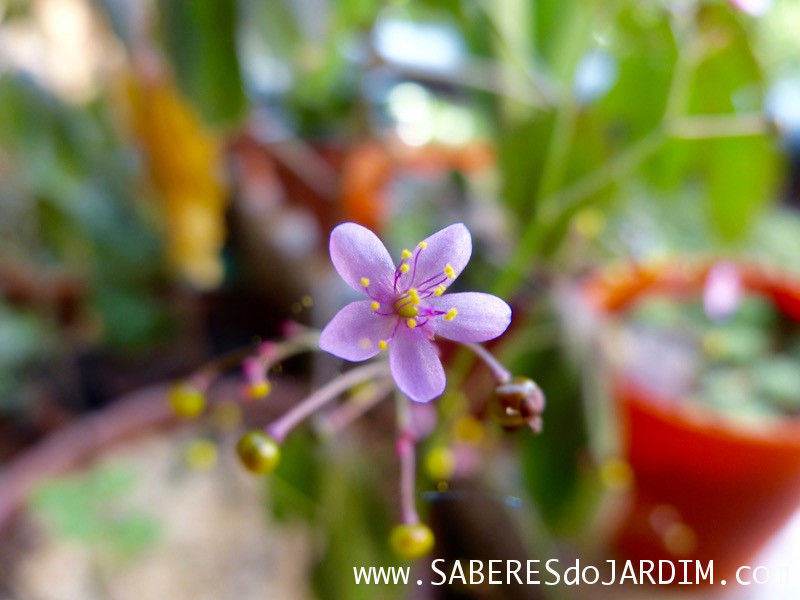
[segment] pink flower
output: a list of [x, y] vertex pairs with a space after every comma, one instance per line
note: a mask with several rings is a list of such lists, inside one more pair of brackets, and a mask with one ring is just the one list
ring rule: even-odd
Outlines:
[[467, 264], [471, 254], [471, 236], [464, 224], [454, 224], [421, 241], [413, 251], [404, 250], [399, 264], [395, 266], [387, 250], [374, 233], [355, 223], [344, 223], [333, 229], [330, 240], [330, 253], [333, 264], [342, 278], [354, 289], [366, 295], [368, 299], [346, 305], [328, 324], [320, 336], [320, 348], [345, 360], [362, 361], [373, 357], [388, 347], [391, 373], [399, 389], [414, 401], [427, 402], [440, 395], [445, 389], [445, 374], [433, 341], [435, 336], [462, 342], [482, 342], [498, 337], [508, 328], [512, 309], [502, 300], [492, 295], [473, 292], [442, 295]]
[[738, 10], [753, 16], [762, 16], [771, 8], [772, 0], [729, 0], [729, 4]]
[[703, 302], [706, 315], [711, 321], [720, 322], [725, 321], [733, 315], [740, 305], [743, 293], [741, 278], [738, 270], [735, 264], [728, 262], [722, 261], [715, 264], [708, 273], [703, 292]]

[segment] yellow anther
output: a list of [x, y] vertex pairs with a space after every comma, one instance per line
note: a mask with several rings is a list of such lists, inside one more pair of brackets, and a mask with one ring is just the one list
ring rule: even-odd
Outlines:
[[423, 250], [427, 249], [427, 242], [423, 241], [422, 241], [420, 242], [419, 242], [418, 246]]
[[367, 287], [370, 285], [370, 281], [368, 278], [364, 277], [362, 277], [361, 280], [360, 280], [363, 287]]
[[417, 325], [417, 323], [415, 319], [413, 318], [409, 318], [406, 322], [407, 326], [412, 329], [416, 327]]
[[450, 321], [454, 319], [458, 313], [457, 309], [455, 308], [451, 308], [444, 316], [444, 320]]
[[375, 301], [374, 300], [371, 304], [371, 308], [373, 311], [377, 311], [380, 307], [380, 306], [379, 302]]
[[383, 350], [387, 348], [388, 344], [389, 343], [385, 340], [381, 340], [378, 342], [379, 348]]
[[417, 291], [415, 288], [411, 288], [408, 293], [409, 293], [409, 298], [412, 304], [415, 305], [419, 305], [421, 300], [420, 299]]
[[401, 254], [401, 259], [405, 260], [406, 259], [410, 258], [412, 255], [412, 254], [408, 249], [404, 249]]
[[440, 285], [435, 288], [434, 291], [434, 295], [437, 296], [441, 296], [446, 290], [445, 286], [440, 284]]
[[444, 271], [445, 274], [448, 278], [452, 279], [456, 277], [456, 275], [455, 271], [452, 266], [448, 263], [445, 268]]
[[403, 273], [407, 273], [410, 269], [409, 265], [408, 264], [404, 264], [400, 266], [400, 271]]

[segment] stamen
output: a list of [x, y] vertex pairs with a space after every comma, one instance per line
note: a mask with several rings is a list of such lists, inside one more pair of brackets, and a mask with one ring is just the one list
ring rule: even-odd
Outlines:
[[402, 252], [401, 257], [404, 260], [409, 258], [413, 255], [412, 254], [408, 249], [404, 249]]
[[372, 294], [368, 288], [369, 287], [364, 287], [364, 293], [371, 299], [375, 301], [378, 301], [378, 298], [377, 298]]
[[407, 264], [402, 264], [399, 268], [399, 270], [403, 273], [407, 273], [410, 269], [409, 265]]
[[444, 272], [447, 277], [451, 279], [453, 279], [457, 276], [452, 266], [448, 263], [445, 267]]
[[380, 307], [380, 303], [376, 301], [373, 301], [371, 304], [371, 308], [373, 311], [377, 311]]
[[441, 283], [439, 286], [435, 288], [433, 292], [435, 296], [441, 296], [446, 290], [445, 286]]
[[420, 298], [416, 289], [415, 288], [411, 288], [408, 292], [411, 303], [415, 305], [419, 305], [420, 303]]
[[362, 277], [360, 281], [363, 287], [367, 287], [370, 285], [370, 281], [368, 278], [364, 277]]
[[448, 279], [446, 275], [442, 274], [436, 274], [422, 282], [417, 285], [417, 287], [422, 289], [424, 292], [431, 288], [436, 286], [442, 283]]
[[400, 319], [396, 319], [395, 325], [391, 334], [386, 340], [387, 344], [392, 341], [400, 325], [401, 321]]
[[386, 349], [388, 345], [388, 341], [386, 340], [380, 340], [378, 343], [379, 347], [381, 350], [385, 350]]
[[417, 325], [417, 323], [415, 319], [413, 318], [409, 318], [406, 322], [408, 328], [412, 329], [416, 327]]
[[418, 246], [423, 250], [427, 249], [428, 244], [424, 241], [422, 241], [418, 243]]
[[456, 308], [451, 308], [444, 316], [443, 318], [448, 321], [452, 321], [456, 316], [458, 312]]
[[421, 252], [424, 248], [420, 245], [415, 253], [414, 260], [414, 266], [411, 278], [411, 285], [413, 285], [416, 277], [417, 268], [419, 257]]

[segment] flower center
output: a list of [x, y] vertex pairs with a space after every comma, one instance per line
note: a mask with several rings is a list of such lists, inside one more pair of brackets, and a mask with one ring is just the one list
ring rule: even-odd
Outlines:
[[407, 319], [411, 319], [419, 315], [419, 311], [418, 307], [421, 301], [418, 292], [415, 288], [411, 288], [401, 296], [395, 303], [393, 307], [395, 313], [396, 313], [401, 317]]
[[406, 301], [400, 301], [395, 304], [395, 312], [400, 316], [404, 318], [412, 318], [418, 316], [419, 312], [418, 308], [414, 305]]
[[[456, 271], [448, 262], [441, 272], [434, 274], [415, 285], [417, 278], [417, 267], [420, 252], [428, 248], [425, 241], [419, 243], [414, 253], [406, 249], [402, 252], [400, 264], [396, 268], [394, 278], [394, 287], [395, 299], [389, 312], [381, 312], [388, 307], [369, 291], [370, 281], [367, 277], [361, 277], [361, 283], [367, 296], [372, 299], [371, 308], [376, 314], [386, 317], [397, 315], [398, 319], [390, 336], [386, 339], [378, 341], [379, 348], [385, 349], [394, 337], [399, 327], [404, 326], [410, 329], [425, 326], [430, 320], [440, 317], [447, 321], [453, 320], [459, 312], [454, 307], [446, 311], [438, 310], [426, 304], [421, 307], [421, 302], [433, 296], [441, 296], [446, 289], [445, 282], [456, 277]], [[402, 281], [408, 272], [410, 281]]]

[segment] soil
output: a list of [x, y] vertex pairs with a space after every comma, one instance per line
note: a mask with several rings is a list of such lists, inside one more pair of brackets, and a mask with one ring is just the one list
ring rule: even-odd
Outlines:
[[159, 521], [160, 539], [138, 556], [120, 563], [84, 542], [67, 539], [55, 532], [41, 517], [34, 514], [23, 515], [15, 530], [24, 532], [24, 550], [13, 550], [7, 537], [3, 542], [3, 555], [14, 554], [14, 564], [3, 587], [3, 600], [202, 600], [278, 598], [288, 600], [312, 598], [308, 582], [313, 552], [313, 536], [305, 526], [271, 523], [265, 504], [263, 480], [246, 474], [234, 460], [231, 438], [221, 444], [218, 463], [210, 470], [191, 470], [182, 458], [185, 444], [201, 434], [196, 430], [171, 431], [140, 437], [116, 446], [93, 465], [122, 463], [137, 473], [136, 487], [125, 499], [125, 505], [142, 509]]

